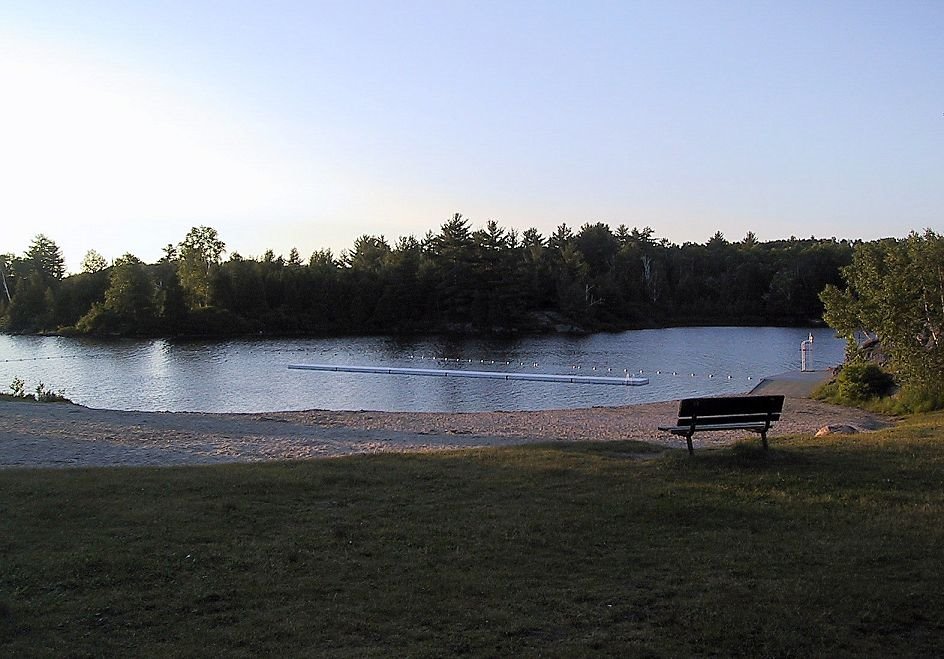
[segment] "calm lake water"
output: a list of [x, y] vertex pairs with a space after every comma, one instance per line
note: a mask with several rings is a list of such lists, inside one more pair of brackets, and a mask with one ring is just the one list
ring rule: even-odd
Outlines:
[[[764, 377], [800, 368], [800, 344], [813, 331], [816, 369], [843, 362], [843, 342], [827, 329], [789, 328], [721, 328], [715, 327], [646, 330], [584, 336], [549, 335], [509, 340], [443, 337], [402, 338], [382, 337], [206, 341], [130, 340], [104, 341], [74, 338], [0, 335], [0, 390], [7, 390], [15, 376], [25, 381], [29, 391], [41, 382], [85, 406], [126, 410], [236, 412], [314, 409], [408, 411], [477, 411], [547, 409], [619, 405], [749, 391]], [[650, 385], [639, 387], [338, 373], [287, 370], [289, 363], [396, 366], [558, 374], [623, 376], [626, 372], [650, 378]]]

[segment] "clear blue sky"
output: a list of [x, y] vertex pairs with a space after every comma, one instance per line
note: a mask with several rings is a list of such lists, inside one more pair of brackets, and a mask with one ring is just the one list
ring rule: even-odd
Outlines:
[[944, 2], [670, 2], [408, 2], [0, 1], [0, 252], [23, 252], [36, 232], [45, 232], [63, 247], [71, 271], [92, 247], [111, 259], [129, 251], [150, 262], [196, 224], [216, 227], [229, 248], [254, 257], [269, 248], [285, 255], [295, 245], [305, 258], [316, 248], [346, 249], [360, 234], [422, 235], [459, 211], [481, 227], [489, 218], [520, 230], [533, 226], [546, 235], [563, 221], [575, 228], [586, 222], [646, 227], [675, 242], [704, 242], [717, 230], [736, 241], [750, 230], [763, 240], [795, 236], [873, 238], [944, 226]]

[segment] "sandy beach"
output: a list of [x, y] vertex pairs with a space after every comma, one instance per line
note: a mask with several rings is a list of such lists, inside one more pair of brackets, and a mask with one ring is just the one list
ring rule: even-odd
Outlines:
[[[673, 401], [620, 407], [520, 412], [438, 413], [312, 411], [234, 414], [142, 412], [96, 409], [70, 404], [44, 404], [16, 401], [0, 401], [0, 468], [174, 465], [309, 459], [368, 453], [442, 450], [555, 441], [605, 441], [633, 439], [681, 449], [685, 441], [658, 430], [658, 426], [673, 422], [678, 403]], [[803, 398], [786, 398], [783, 419], [769, 433], [775, 447], [777, 435], [814, 434], [822, 425], [842, 423], [866, 431], [886, 426], [893, 420], [858, 410], [838, 407]], [[695, 448], [718, 446], [754, 435], [742, 432], [714, 433], [695, 434]]]

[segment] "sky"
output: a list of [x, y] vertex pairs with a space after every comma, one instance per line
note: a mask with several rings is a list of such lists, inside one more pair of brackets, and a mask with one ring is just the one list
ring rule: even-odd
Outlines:
[[704, 242], [718, 230], [733, 242], [752, 230], [761, 241], [799, 236], [875, 239], [944, 225], [944, 2], [855, 2], [673, 1], [623, 2], [433, 1], [108, 1], [0, 0], [0, 252], [22, 254], [38, 232], [59, 244], [73, 273], [91, 248], [110, 260], [129, 252], [150, 263], [195, 226], [215, 227], [229, 250], [247, 257], [297, 248], [304, 258], [322, 247], [340, 253], [362, 235], [422, 236], [459, 212], [480, 229], [489, 219], [519, 231], [535, 226], [546, 237], [562, 222], [576, 230], [587, 222], [653, 228], [656, 237], [676, 242]]

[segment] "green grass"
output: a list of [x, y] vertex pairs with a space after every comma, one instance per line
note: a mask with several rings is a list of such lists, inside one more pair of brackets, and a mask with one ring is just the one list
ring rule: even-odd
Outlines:
[[177, 468], [0, 471], [0, 655], [342, 656], [547, 655], [687, 656], [696, 654], [770, 656], [938, 655], [944, 644], [944, 415], [930, 415], [880, 433], [822, 439], [775, 439], [766, 454], [753, 441], [718, 451], [652, 453], [634, 443], [565, 444], [420, 455], [381, 455], [300, 463]]

